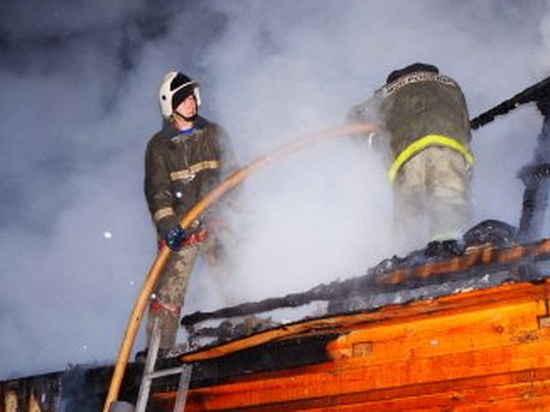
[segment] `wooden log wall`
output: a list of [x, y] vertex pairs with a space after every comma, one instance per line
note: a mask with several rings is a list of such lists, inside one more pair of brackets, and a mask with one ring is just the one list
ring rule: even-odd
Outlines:
[[[387, 307], [377, 312], [338, 317], [330, 321], [345, 331], [326, 345], [325, 350], [331, 360], [324, 363], [273, 372], [266, 371], [230, 378], [215, 385], [191, 388], [185, 411], [253, 411], [257, 412], [306, 411], [550, 411], [550, 315], [549, 311], [550, 283], [509, 284], [484, 290], [469, 291], [437, 299], [418, 301], [407, 305]], [[175, 393], [160, 393], [153, 395], [159, 408], [170, 410]], [[243, 349], [248, 345], [244, 338]]]

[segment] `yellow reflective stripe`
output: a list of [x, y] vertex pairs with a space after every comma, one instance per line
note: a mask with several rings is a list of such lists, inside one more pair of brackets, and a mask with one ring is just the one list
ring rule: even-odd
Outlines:
[[186, 169], [185, 170], [177, 171], [170, 173], [170, 177], [172, 181], [181, 179], [186, 180], [192, 179], [199, 171], [210, 169], [218, 169], [220, 166], [219, 162], [214, 160], [209, 161], [205, 161], [197, 163]]
[[402, 151], [396, 158], [389, 170], [388, 174], [388, 178], [391, 183], [394, 182], [398, 172], [405, 162], [407, 161], [416, 154], [429, 146], [435, 145], [442, 146], [458, 151], [464, 156], [468, 163], [473, 164], [474, 160], [472, 155], [461, 143], [454, 139], [440, 135], [428, 135], [414, 142]]
[[154, 213], [153, 218], [156, 223], [157, 223], [162, 219], [169, 216], [174, 216], [175, 214], [172, 208], [170, 207], [167, 207], [160, 209]]

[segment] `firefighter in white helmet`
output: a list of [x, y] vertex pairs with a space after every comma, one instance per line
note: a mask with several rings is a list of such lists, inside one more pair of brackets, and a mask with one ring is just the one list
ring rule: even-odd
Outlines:
[[175, 345], [181, 309], [192, 268], [199, 253], [205, 252], [209, 262], [219, 263], [219, 239], [216, 235], [213, 214], [202, 217], [185, 230], [180, 224], [181, 218], [207, 193], [220, 182], [221, 177], [236, 166], [227, 134], [222, 127], [200, 116], [198, 112], [201, 102], [198, 82], [180, 72], [172, 71], [164, 76], [159, 91], [159, 99], [163, 120], [163, 128], [148, 141], [145, 156], [145, 179], [144, 186], [147, 203], [157, 232], [160, 246], [166, 244], [172, 251], [157, 283], [150, 303], [147, 326], [148, 346], [150, 339], [154, 320], [159, 319], [161, 334], [161, 356], [169, 354]]

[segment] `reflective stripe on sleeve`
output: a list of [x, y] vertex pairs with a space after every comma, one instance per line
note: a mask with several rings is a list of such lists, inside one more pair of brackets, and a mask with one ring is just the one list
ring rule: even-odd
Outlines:
[[172, 181], [179, 180], [184, 180], [189, 181], [193, 179], [197, 173], [203, 170], [214, 169], [219, 169], [220, 165], [218, 161], [214, 160], [205, 161], [194, 164], [187, 169], [173, 172], [170, 173], [170, 177]]
[[170, 207], [166, 207], [156, 211], [153, 216], [154, 221], [157, 223], [162, 219], [169, 216], [174, 216], [175, 214], [172, 208]]

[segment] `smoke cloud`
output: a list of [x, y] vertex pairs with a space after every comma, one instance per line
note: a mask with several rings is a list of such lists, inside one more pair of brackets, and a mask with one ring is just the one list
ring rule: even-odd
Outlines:
[[[2, 284], [0, 291], [0, 380], [64, 369], [68, 363], [105, 363], [114, 361], [134, 300], [156, 252], [153, 230], [142, 193], [143, 153], [147, 139], [161, 126], [156, 91], [163, 74], [176, 68], [201, 81], [203, 101], [202, 114], [224, 126], [230, 132], [239, 160], [244, 163], [298, 137], [341, 124], [349, 107], [369, 97], [392, 70], [417, 61], [431, 62], [462, 84], [472, 117], [549, 75], [550, 2], [422, 0], [377, 2], [360, 0], [198, 1], [53, 2], [36, 4], [7, 0], [0, 7], [0, 77], [3, 87], [0, 97], [2, 143], [0, 225]], [[232, 219], [238, 234], [232, 252], [236, 259], [236, 274], [221, 281], [199, 267], [192, 280], [186, 303], [187, 312], [301, 291], [322, 283], [364, 274], [367, 269], [393, 253], [390, 239], [391, 195], [380, 158], [351, 139], [338, 139], [290, 156], [258, 172], [243, 185], [244, 206]], [[473, 185], [476, 222], [490, 217], [518, 225], [523, 186], [515, 174], [531, 160], [543, 117], [529, 104], [475, 132], [473, 146], [476, 162]], [[142, 332], [134, 349], [140, 349], [144, 342]]]

